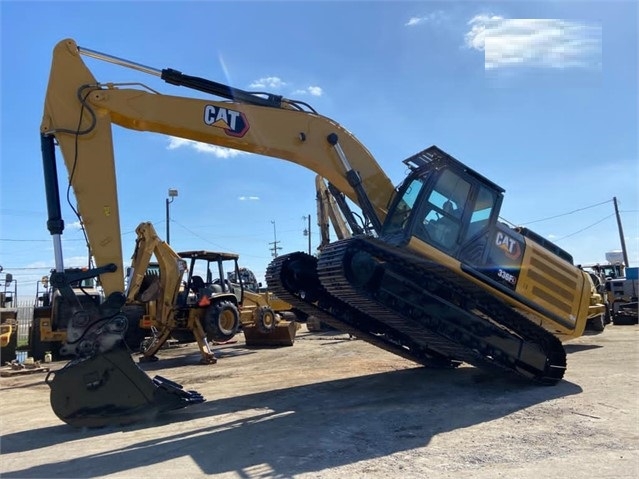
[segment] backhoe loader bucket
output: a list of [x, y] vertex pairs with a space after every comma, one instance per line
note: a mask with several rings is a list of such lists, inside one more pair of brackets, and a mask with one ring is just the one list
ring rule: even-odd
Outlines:
[[124, 425], [153, 419], [156, 415], [165, 411], [183, 408], [193, 404], [204, 402], [204, 398], [197, 392], [183, 390], [182, 386], [159, 376], [152, 379], [134, 363], [129, 352], [120, 347], [93, 357], [73, 360], [60, 370], [48, 374], [46, 381], [51, 389], [50, 400], [53, 411], [60, 419], [71, 426], [91, 428]]
[[242, 328], [245, 338], [246, 346], [252, 347], [267, 346], [292, 346], [295, 339], [298, 326], [298, 323], [294, 321], [279, 321], [273, 330], [267, 333], [261, 332], [256, 325], [243, 325]]

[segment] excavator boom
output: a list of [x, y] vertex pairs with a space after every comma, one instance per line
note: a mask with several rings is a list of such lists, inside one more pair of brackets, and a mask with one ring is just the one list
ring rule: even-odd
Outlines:
[[[394, 189], [393, 185], [365, 147], [349, 132], [334, 121], [311, 112], [294, 109], [285, 102], [279, 107], [255, 104], [260, 97], [247, 94], [255, 103], [226, 102], [177, 97], [139, 89], [119, 88], [112, 84], [99, 84], [80, 57], [82, 51], [73, 40], [64, 40], [57, 44], [54, 50], [41, 129], [43, 135], [57, 140], [63, 155], [96, 264], [121, 264], [122, 252], [120, 238], [119, 210], [111, 125], [115, 124], [131, 130], [150, 131], [288, 160], [315, 171], [354, 201], [361, 203], [357, 190], [366, 190], [372, 208], [369, 214], [378, 218], [380, 224], [385, 219], [388, 200]], [[101, 275], [100, 279], [106, 294], [123, 290], [123, 275], [119, 272]], [[349, 182], [347, 171], [357, 172], [364, 187], [352, 186]], [[336, 149], [349, 159], [350, 165], [344, 165]]]

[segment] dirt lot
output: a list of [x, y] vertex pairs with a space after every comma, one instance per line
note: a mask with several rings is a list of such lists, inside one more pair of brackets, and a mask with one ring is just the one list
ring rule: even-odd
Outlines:
[[468, 366], [451, 371], [431, 371], [344, 335], [308, 334], [303, 327], [293, 348], [247, 350], [242, 341], [216, 348], [220, 359], [216, 365], [200, 366], [195, 346], [185, 346], [161, 351], [162, 361], [144, 367], [151, 375], [160, 374], [204, 394], [208, 401], [164, 416], [152, 424], [121, 429], [77, 430], [59, 421], [51, 410], [43, 374], [0, 379], [2, 405], [0, 474], [5, 478], [109, 477], [332, 478], [358, 477], [445, 478], [639, 478], [639, 326], [608, 326], [602, 335], [583, 337], [567, 345], [569, 364], [564, 381], [553, 387], [533, 386], [494, 377]]

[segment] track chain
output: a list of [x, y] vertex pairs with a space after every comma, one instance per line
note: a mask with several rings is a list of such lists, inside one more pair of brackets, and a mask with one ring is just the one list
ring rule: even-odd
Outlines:
[[[461, 360], [483, 369], [507, 371], [545, 385], [554, 384], [563, 377], [566, 364], [565, 350], [557, 338], [472, 282], [436, 263], [418, 258], [409, 252], [375, 239], [358, 237], [333, 243], [323, 250], [317, 265], [314, 296], [309, 299], [281, 281], [282, 268], [287, 261], [298, 259], [305, 253], [295, 253], [277, 258], [269, 266], [266, 279], [269, 287], [277, 296], [305, 312], [338, 329], [356, 336], [388, 351], [423, 364], [458, 365]], [[349, 280], [344, 266], [348, 255], [357, 251], [366, 251], [410, 293], [404, 296], [354, 286]], [[445, 305], [446, 312], [456, 311], [471, 319], [473, 327], [465, 330], [448, 314], [443, 315], [433, 314], [424, 305], [432, 304]], [[522, 350], [544, 366], [528, 364], [523, 359]]]
[[416, 342], [395, 330], [354, 308], [328, 293], [317, 281], [313, 292], [312, 301], [304, 298], [306, 292], [297, 285], [293, 287], [283, 280], [287, 263], [302, 260], [314, 265], [312, 272], [317, 280], [316, 269], [317, 258], [302, 252], [297, 252], [277, 257], [271, 262], [267, 269], [265, 276], [269, 291], [309, 316], [314, 316], [322, 322], [345, 333], [352, 335], [384, 350], [428, 367], [439, 368], [453, 368], [459, 365], [460, 361], [452, 360], [438, 353], [419, 346]]

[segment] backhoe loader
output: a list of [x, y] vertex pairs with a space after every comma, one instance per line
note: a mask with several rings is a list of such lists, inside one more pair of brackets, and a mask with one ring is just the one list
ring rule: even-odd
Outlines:
[[[112, 424], [122, 420], [135, 420], [137, 410], [152, 407], [160, 411], [194, 402], [179, 386], [161, 390], [175, 400], [166, 404], [149, 397], [121, 400], [114, 409], [106, 398], [111, 390], [129, 391], [140, 383], [154, 386], [142, 371], [123, 385], [113, 381], [114, 376], [132, 378], [136, 365], [117, 345], [127, 324], [118, 322], [125, 299], [122, 272], [116, 270], [122, 256], [112, 133], [112, 124], [133, 130], [154, 132], [291, 161], [319, 174], [358, 208], [373, 232], [336, 241], [325, 247], [317, 257], [299, 251], [276, 257], [266, 271], [267, 288], [294, 308], [379, 347], [426, 366], [453, 368], [464, 362], [489, 371], [499, 371], [545, 385], [554, 385], [564, 377], [567, 356], [561, 342], [583, 335], [591, 293], [584, 272], [574, 266], [571, 255], [527, 228], [512, 228], [498, 220], [505, 190], [434, 145], [404, 160], [409, 173], [396, 189], [369, 151], [345, 127], [315, 111], [309, 104], [266, 93], [253, 93], [170, 69], [161, 70], [78, 46], [74, 40], [66, 39], [55, 45], [40, 131], [49, 216], [48, 228], [53, 238], [58, 283], [63, 286], [69, 282], [64, 276], [60, 236], [63, 231], [55, 165], [56, 142], [62, 154], [96, 264], [93, 275], [98, 275], [107, 297], [98, 313], [89, 319], [80, 311], [66, 342], [82, 344], [74, 349], [79, 356], [51, 381], [52, 408], [67, 424]], [[99, 83], [82, 59], [83, 55], [157, 76], [170, 84], [200, 91], [199, 98], [167, 95], [139, 84]], [[106, 363], [116, 365], [118, 373], [104, 374]]]
[[[245, 290], [240, 273], [237, 254], [196, 250], [176, 253], [168, 244], [160, 239], [151, 223], [143, 222], [136, 229], [137, 236], [136, 245], [128, 272], [126, 303], [123, 310], [129, 321], [128, 330], [133, 335], [140, 330], [140, 320], [150, 322], [151, 337], [143, 342], [141, 361], [157, 360], [156, 354], [171, 336], [182, 342], [197, 342], [201, 355], [200, 363], [209, 364], [217, 362], [208, 342], [228, 342], [243, 328], [248, 346], [269, 345], [292, 345], [296, 331], [295, 324], [289, 321], [281, 321], [265, 295]], [[149, 274], [149, 266], [152, 255], [156, 258], [158, 265], [158, 275]], [[238, 281], [231, 283], [226, 277], [231, 271]]]
[[[95, 278], [91, 277], [69, 283], [69, 285], [74, 295], [72, 302], [58, 290], [52, 287], [48, 276], [44, 276], [37, 282], [33, 313], [29, 329], [29, 336], [28, 340], [29, 354], [36, 360], [43, 361], [46, 353], [51, 353], [53, 361], [60, 359], [67, 351], [63, 348], [67, 333], [66, 329], [78, 302], [84, 311], [95, 311], [104, 298]], [[86, 271], [89, 268], [79, 268], [65, 268], [64, 273], [69, 276]]]

